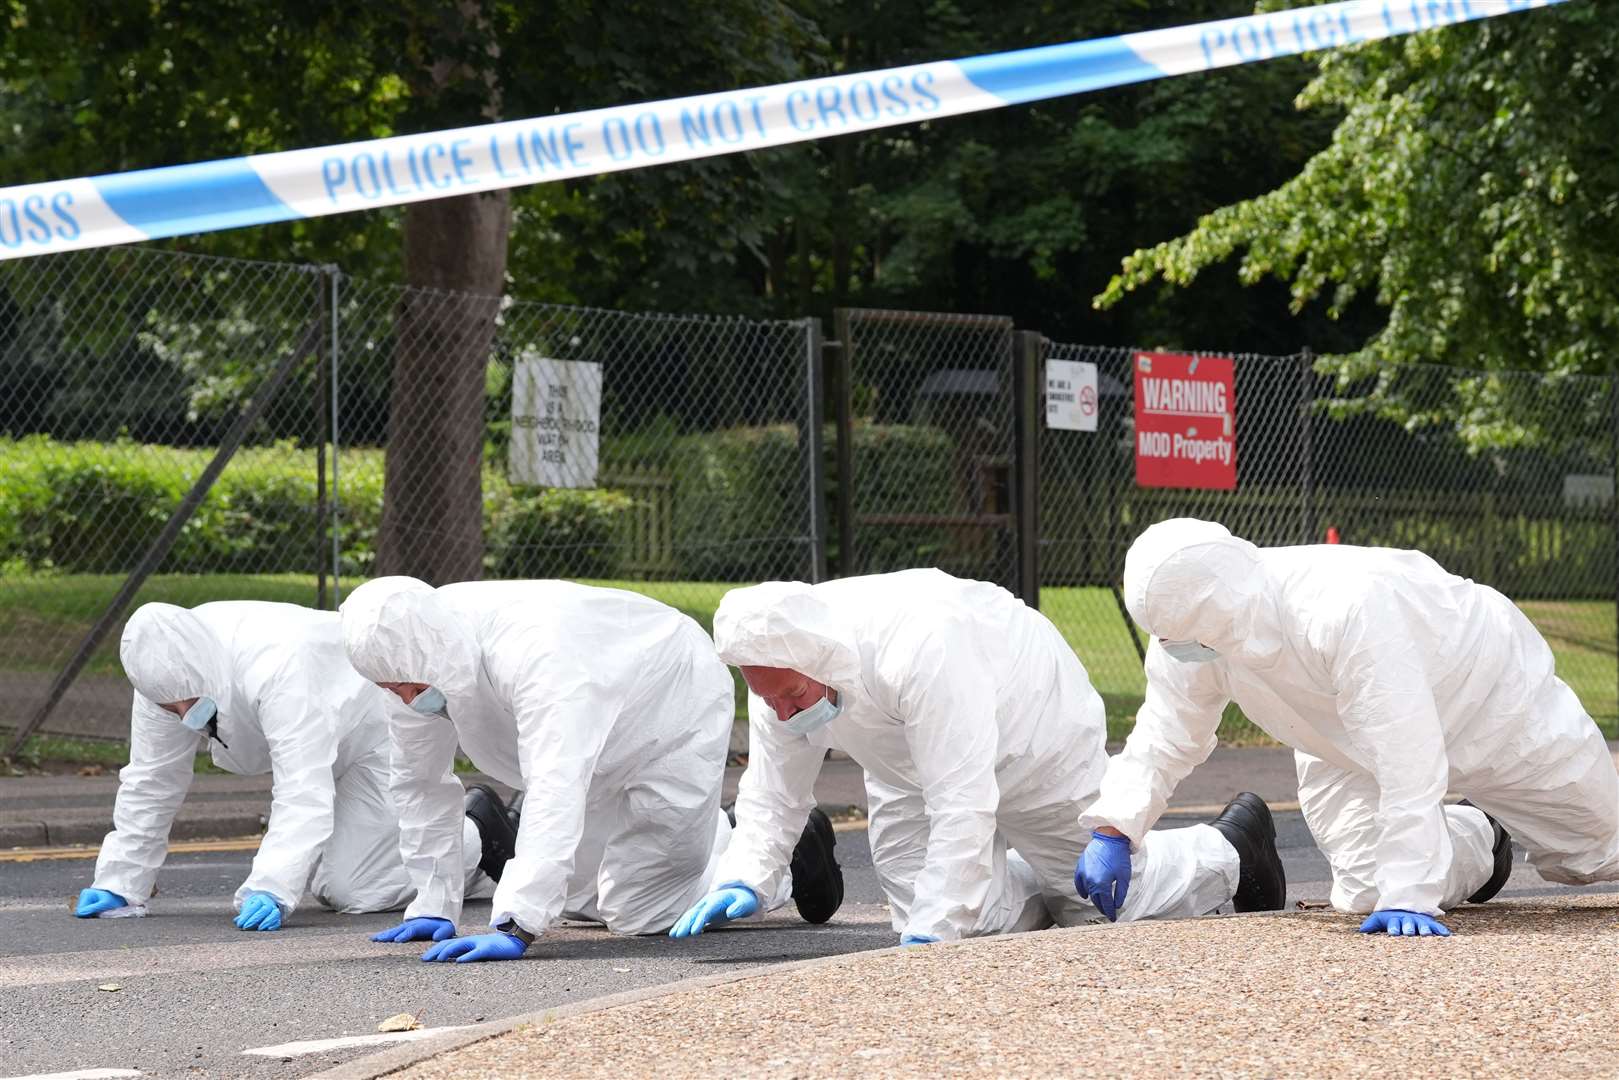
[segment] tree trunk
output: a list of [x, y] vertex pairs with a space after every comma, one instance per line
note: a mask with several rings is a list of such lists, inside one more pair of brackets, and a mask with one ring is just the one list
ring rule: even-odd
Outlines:
[[[483, 558], [481, 470], [485, 434], [485, 376], [504, 289], [512, 205], [507, 189], [407, 205], [402, 219], [406, 286], [396, 313], [383, 509], [374, 575], [410, 574], [434, 585], [480, 578]], [[463, 117], [470, 104], [490, 120], [499, 115], [500, 94], [492, 69], [498, 50], [478, 0], [462, 0], [453, 10], [461, 21], [427, 51], [440, 58], [411, 74], [414, 92], [429, 104]], [[422, 24], [446, 34], [442, 20]]]
[[436, 585], [481, 577], [483, 551], [481, 473], [485, 426], [485, 376], [503, 289], [510, 218], [510, 194], [502, 191], [413, 204], [404, 211], [405, 268], [408, 285], [395, 316], [396, 333], [382, 521], [378, 535], [376, 574], [410, 574]]

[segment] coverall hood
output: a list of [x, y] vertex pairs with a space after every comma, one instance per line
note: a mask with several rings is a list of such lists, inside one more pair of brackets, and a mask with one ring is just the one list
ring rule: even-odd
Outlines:
[[770, 582], [727, 592], [714, 617], [714, 638], [719, 655], [727, 664], [788, 669], [840, 690], [861, 687], [861, 665], [854, 626], [840, 617], [806, 584], [798, 582]]
[[153, 704], [162, 705], [205, 696], [213, 698], [222, 712], [228, 709], [232, 679], [226, 645], [190, 610], [164, 603], [147, 603], [129, 618], [120, 641], [120, 660], [133, 688]]
[[[1126, 606], [1132, 618], [1152, 635], [1167, 641], [1197, 641], [1227, 656], [1268, 652], [1266, 642], [1256, 641], [1256, 610], [1265, 603], [1266, 577], [1259, 550], [1248, 541], [1232, 536], [1223, 525], [1184, 517], [1153, 524], [1139, 536], [1128, 551], [1125, 562], [1124, 591]], [[1259, 635], [1274, 638], [1273, 633]]]
[[343, 642], [351, 664], [362, 677], [375, 683], [392, 682], [423, 683], [439, 688], [449, 699], [470, 696], [476, 688], [480, 654], [473, 631], [428, 583], [405, 575], [375, 579], [357, 587], [341, 605]]

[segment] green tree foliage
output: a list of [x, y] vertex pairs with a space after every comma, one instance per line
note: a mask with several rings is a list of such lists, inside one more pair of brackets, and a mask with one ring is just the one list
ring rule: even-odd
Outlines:
[[[1619, 30], [1597, 5], [1574, 3], [1320, 55], [1318, 73], [1299, 97], [1299, 106], [1341, 116], [1330, 143], [1290, 179], [1265, 194], [1215, 209], [1183, 235], [1131, 255], [1096, 303], [1107, 308], [1156, 279], [1184, 288], [1217, 263], [1237, 256], [1243, 282], [1272, 278], [1287, 284], [1295, 312], [1323, 307], [1336, 318], [1371, 297], [1385, 317], [1377, 329], [1330, 365], [1347, 388], [1389, 361], [1569, 373], [1610, 371], [1619, 356], [1612, 345], [1619, 316], [1619, 157], [1613, 150], [1613, 118], [1619, 110]], [[1482, 378], [1426, 420], [1473, 416], [1514, 408], [1534, 415], [1535, 405], [1498, 382]], [[1467, 435], [1478, 445], [1520, 442], [1546, 427], [1530, 415], [1521, 422], [1479, 423]], [[1426, 419], [1390, 385], [1377, 388], [1392, 414], [1414, 425]]]

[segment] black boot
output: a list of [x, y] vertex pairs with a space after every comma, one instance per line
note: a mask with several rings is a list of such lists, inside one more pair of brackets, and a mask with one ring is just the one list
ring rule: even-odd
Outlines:
[[829, 819], [819, 808], [812, 808], [804, 830], [795, 848], [791, 863], [792, 895], [799, 914], [807, 923], [820, 924], [829, 920], [841, 905], [844, 895], [843, 875], [834, 855], [835, 832]]
[[506, 807], [505, 814], [514, 831], [520, 827], [520, 818], [526, 792], [518, 791]]
[[1512, 868], [1511, 836], [1498, 821], [1468, 800], [1464, 799], [1457, 804], [1479, 809], [1484, 813], [1493, 830], [1493, 846], [1494, 866], [1492, 875], [1482, 887], [1468, 898], [1468, 903], [1483, 903], [1494, 897], [1509, 879]]
[[475, 785], [467, 789], [464, 801], [464, 813], [477, 825], [482, 843], [482, 853], [478, 867], [493, 880], [499, 881], [505, 864], [515, 854], [516, 830], [513, 822], [508, 816], [507, 808], [494, 790], [484, 785]]
[[1285, 906], [1286, 892], [1285, 872], [1275, 845], [1276, 836], [1273, 818], [1267, 804], [1253, 792], [1243, 792], [1236, 796], [1210, 825], [1221, 833], [1239, 855], [1239, 883], [1233, 899], [1236, 912], [1280, 910]]

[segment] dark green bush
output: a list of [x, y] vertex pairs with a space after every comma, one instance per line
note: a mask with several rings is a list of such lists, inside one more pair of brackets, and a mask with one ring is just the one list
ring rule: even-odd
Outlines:
[[621, 518], [634, 509], [634, 500], [620, 491], [593, 489], [496, 489], [494, 498], [486, 497], [486, 568], [497, 578], [617, 578], [623, 560], [618, 530]]
[[802, 552], [794, 552], [791, 538], [805, 534], [804, 475], [796, 428], [786, 425], [734, 429], [679, 438], [671, 462], [674, 479], [674, 561], [678, 577], [693, 580], [746, 581], [780, 576], [803, 564]]
[[[0, 444], [0, 564], [15, 572], [117, 573], [132, 570], [213, 455], [212, 449], [178, 449], [126, 441], [61, 443], [42, 436]], [[314, 452], [285, 443], [239, 450], [183, 529], [160, 571], [190, 573], [313, 573], [330, 548], [318, 538]], [[615, 529], [635, 504], [626, 494], [610, 491], [512, 491], [501, 474], [485, 471], [486, 566], [501, 576], [614, 576], [622, 562]], [[348, 577], [369, 574], [381, 515], [383, 483], [382, 452], [350, 449], [339, 460], [341, 572]]]
[[[673, 458], [675, 559], [680, 577], [692, 580], [745, 581], [804, 576], [807, 560], [804, 538], [809, 518], [803, 497], [805, 477], [796, 428], [788, 424], [734, 429], [680, 438]], [[945, 514], [955, 501], [953, 441], [937, 428], [859, 423], [853, 429], [853, 449], [857, 461], [856, 516], [876, 513]], [[861, 572], [931, 564], [947, 546], [947, 532], [938, 526], [856, 526]], [[836, 543], [836, 528], [831, 515], [834, 503], [836, 432], [829, 424], [823, 432], [823, 468], [827, 483], [825, 507], [829, 542]]]

